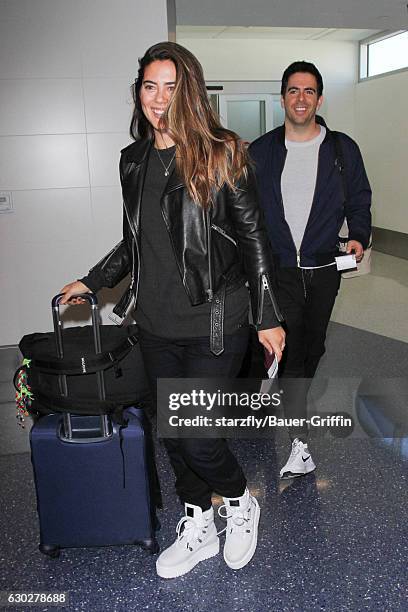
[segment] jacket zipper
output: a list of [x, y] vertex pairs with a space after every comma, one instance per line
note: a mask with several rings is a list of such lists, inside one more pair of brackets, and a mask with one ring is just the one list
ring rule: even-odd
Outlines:
[[[123, 203], [128, 223], [132, 233], [136, 247], [138, 259], [138, 263], [137, 278], [136, 288], [134, 293], [135, 299], [136, 304], [137, 298], [139, 285], [140, 273], [140, 257], [139, 248], [136, 231], [131, 222], [128, 210], [124, 199]], [[135, 284], [134, 269], [134, 250], [132, 247], [132, 261], [131, 284], [130, 286], [132, 289]]]
[[211, 225], [212, 228], [223, 236], [227, 239], [235, 245], [233, 246], [237, 246], [237, 241], [227, 234], [227, 232], [218, 226], [213, 223]]
[[180, 276], [180, 278], [186, 292], [187, 296], [191, 299], [191, 295], [188, 287], [184, 278], [182, 269], [179, 262], [174, 244], [170, 230], [169, 224], [163, 209], [162, 203], [160, 202], [161, 213], [167, 231], [169, 236], [170, 241], [173, 251], [176, 263]]
[[[283, 199], [281, 196], [281, 206], [283, 213], [284, 219], [288, 227], [291, 238], [294, 246], [296, 246], [295, 245], [292, 233], [289, 225], [286, 220], [284, 213], [284, 208]], [[301, 268], [300, 267], [300, 249], [298, 250], [296, 250], [296, 255], [297, 267]]]
[[268, 291], [269, 296], [271, 300], [275, 315], [278, 321], [281, 322], [283, 321], [283, 317], [280, 311], [275, 298], [274, 294], [269, 285], [268, 280], [265, 274], [262, 274], [262, 282], [261, 303], [261, 307], [258, 314], [258, 325], [262, 322], [263, 309], [264, 301], [264, 297], [265, 291]]
[[[301, 247], [308, 228], [309, 222], [312, 212], [313, 206], [315, 202], [315, 198], [317, 186], [317, 174], [316, 177], [316, 181], [312, 199], [312, 201], [308, 217], [304, 231], [299, 249], [297, 252], [297, 267], [301, 268], [300, 263], [300, 247]], [[320, 156], [320, 152], [319, 150], [319, 154]], [[292, 235], [292, 239], [293, 241], [293, 237]]]
[[134, 262], [135, 264], [134, 257], [134, 246], [132, 243], [132, 266], [131, 271], [132, 269], [131, 278], [130, 289], [132, 290], [134, 286], [135, 282], [134, 271]]
[[208, 301], [212, 303], [213, 297], [213, 287], [212, 268], [211, 245], [211, 224], [209, 212], [207, 209], [205, 212], [206, 217], [207, 235], [207, 240], [208, 262], [209, 288], [207, 291], [208, 297]]
[[264, 275], [261, 276], [262, 287], [261, 287], [259, 303], [258, 307], [258, 311], [257, 322], [256, 320], [257, 325], [260, 325], [262, 321], [263, 311], [264, 300], [265, 284], [266, 278], [265, 280]]

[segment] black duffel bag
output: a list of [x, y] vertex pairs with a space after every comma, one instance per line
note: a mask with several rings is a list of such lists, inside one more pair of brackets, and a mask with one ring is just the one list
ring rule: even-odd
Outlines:
[[[63, 333], [63, 357], [58, 357], [57, 352], [56, 332], [28, 334], [24, 336], [20, 342], [19, 347], [24, 359], [23, 365], [15, 374], [15, 382], [25, 378], [30, 394], [26, 396], [25, 406], [29, 413], [37, 415], [59, 412], [93, 415], [108, 414], [120, 414], [124, 407], [132, 405], [150, 409], [151, 397], [137, 336], [137, 326], [120, 327], [103, 325], [99, 327], [101, 350], [100, 354], [95, 354], [93, 325], [65, 329]], [[105, 398], [101, 399], [97, 372], [103, 372]], [[66, 379], [66, 388], [64, 393], [60, 382]]]

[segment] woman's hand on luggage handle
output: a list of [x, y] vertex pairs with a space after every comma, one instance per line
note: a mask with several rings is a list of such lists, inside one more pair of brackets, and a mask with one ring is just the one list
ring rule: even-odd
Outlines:
[[91, 291], [85, 284], [77, 280], [66, 285], [58, 292], [66, 295], [61, 299], [60, 304], [63, 305], [65, 304], [76, 305], [85, 303], [85, 299], [75, 296], [82, 293], [90, 293]]
[[285, 347], [285, 332], [281, 326], [274, 328], [258, 331], [258, 335], [259, 341], [265, 348], [269, 353], [274, 352], [279, 363], [280, 359], [281, 361], [283, 351]]

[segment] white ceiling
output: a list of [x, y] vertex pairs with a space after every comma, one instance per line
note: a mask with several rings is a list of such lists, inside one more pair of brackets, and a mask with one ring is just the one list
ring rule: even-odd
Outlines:
[[314, 28], [308, 28], [268, 27], [244, 27], [234, 26], [230, 27], [222, 26], [177, 26], [177, 37], [185, 39], [238, 39], [242, 38], [259, 39], [279, 39], [302, 40], [330, 40], [355, 41], [364, 39], [378, 32], [380, 30], [366, 29], [356, 29]]
[[301, 28], [337, 28], [370, 29], [378, 31], [408, 29], [408, 12], [406, 0], [247, 0], [175, 0], [177, 25], [184, 26], [247, 26]]

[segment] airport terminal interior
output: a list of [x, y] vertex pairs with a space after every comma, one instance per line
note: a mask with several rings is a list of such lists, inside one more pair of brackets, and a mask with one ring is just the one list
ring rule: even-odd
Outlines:
[[[227, 567], [221, 554], [200, 564], [187, 575], [171, 580], [159, 579], [155, 572], [155, 557], [136, 546], [78, 549], [64, 549], [58, 559], [47, 558], [38, 551], [39, 535], [35, 493], [28, 441], [28, 422], [25, 431], [16, 424], [11, 377], [20, 359], [14, 348], [1, 349], [0, 477], [2, 589], [54, 591], [69, 593], [69, 610], [160, 610], [173, 612], [223, 610], [275, 611], [407, 610], [406, 582], [408, 478], [408, 434], [405, 423], [392, 423], [382, 434], [376, 433], [355, 403], [355, 390], [364, 378], [366, 387], [374, 381], [406, 378], [408, 363], [408, 326], [406, 314], [408, 299], [407, 261], [374, 251], [372, 273], [361, 278], [344, 279], [328, 331], [327, 349], [310, 392], [310, 409], [323, 413], [345, 412], [354, 415], [355, 428], [351, 437], [340, 438], [326, 429], [313, 433], [309, 445], [317, 467], [315, 472], [295, 480], [279, 481], [279, 470], [289, 451], [286, 430], [277, 430], [275, 435], [264, 439], [232, 440], [231, 445], [246, 471], [251, 492], [258, 498], [261, 508], [258, 549], [251, 563], [237, 572]], [[158, 511], [161, 528], [157, 535], [163, 548], [175, 537], [174, 528], [182, 514], [174, 489], [172, 472], [162, 444], [156, 443], [164, 508]], [[214, 504], [219, 505], [221, 500], [215, 497]]]
[[[66, 609], [73, 612], [271, 612], [406, 612], [408, 608], [408, 321], [407, 110], [408, 88], [408, 0], [363, 0], [339, 3], [334, 0], [298, 0], [286, 2], [227, 0], [0, 0], [0, 611], [16, 609], [5, 605], [5, 592], [66, 593]], [[278, 427], [257, 438], [234, 438], [229, 442], [247, 476], [249, 489], [261, 506], [258, 545], [252, 561], [240, 570], [230, 569], [223, 560], [224, 533], [220, 536], [221, 553], [198, 564], [192, 571], [176, 579], [159, 579], [155, 567], [157, 556], [136, 545], [64, 548], [56, 559], [41, 553], [36, 491], [30, 452], [30, 416], [22, 429], [17, 420], [12, 379], [22, 360], [16, 345], [24, 334], [52, 331], [50, 297], [66, 283], [81, 276], [123, 237], [122, 200], [118, 169], [120, 151], [130, 143], [129, 126], [133, 108], [132, 90], [140, 58], [153, 43], [175, 40], [195, 54], [202, 66], [210, 101], [223, 123], [248, 143], [282, 124], [281, 75], [289, 63], [303, 59], [315, 63], [324, 78], [324, 101], [319, 110], [329, 129], [346, 133], [358, 143], [373, 191], [373, 246], [371, 274], [343, 279], [328, 328], [326, 348], [308, 397], [308, 413], [328, 417], [339, 414], [352, 420], [351, 432], [329, 424], [311, 428], [308, 445], [317, 469], [303, 477], [281, 480], [278, 473], [290, 454], [290, 441], [286, 427]], [[163, 507], [156, 510], [160, 526], [156, 535], [162, 551], [176, 539], [176, 524], [185, 513], [175, 493], [173, 472], [163, 445], [154, 428], [154, 441]], [[102, 291], [102, 322], [121, 295], [120, 286]], [[80, 308], [66, 307], [69, 325], [85, 325]], [[76, 470], [57, 474], [52, 464], [49, 470], [62, 488]], [[45, 602], [42, 606], [21, 606], [19, 610], [58, 610]], [[225, 522], [216, 515], [217, 530], [224, 530]], [[224, 502], [213, 496], [215, 510]]]

